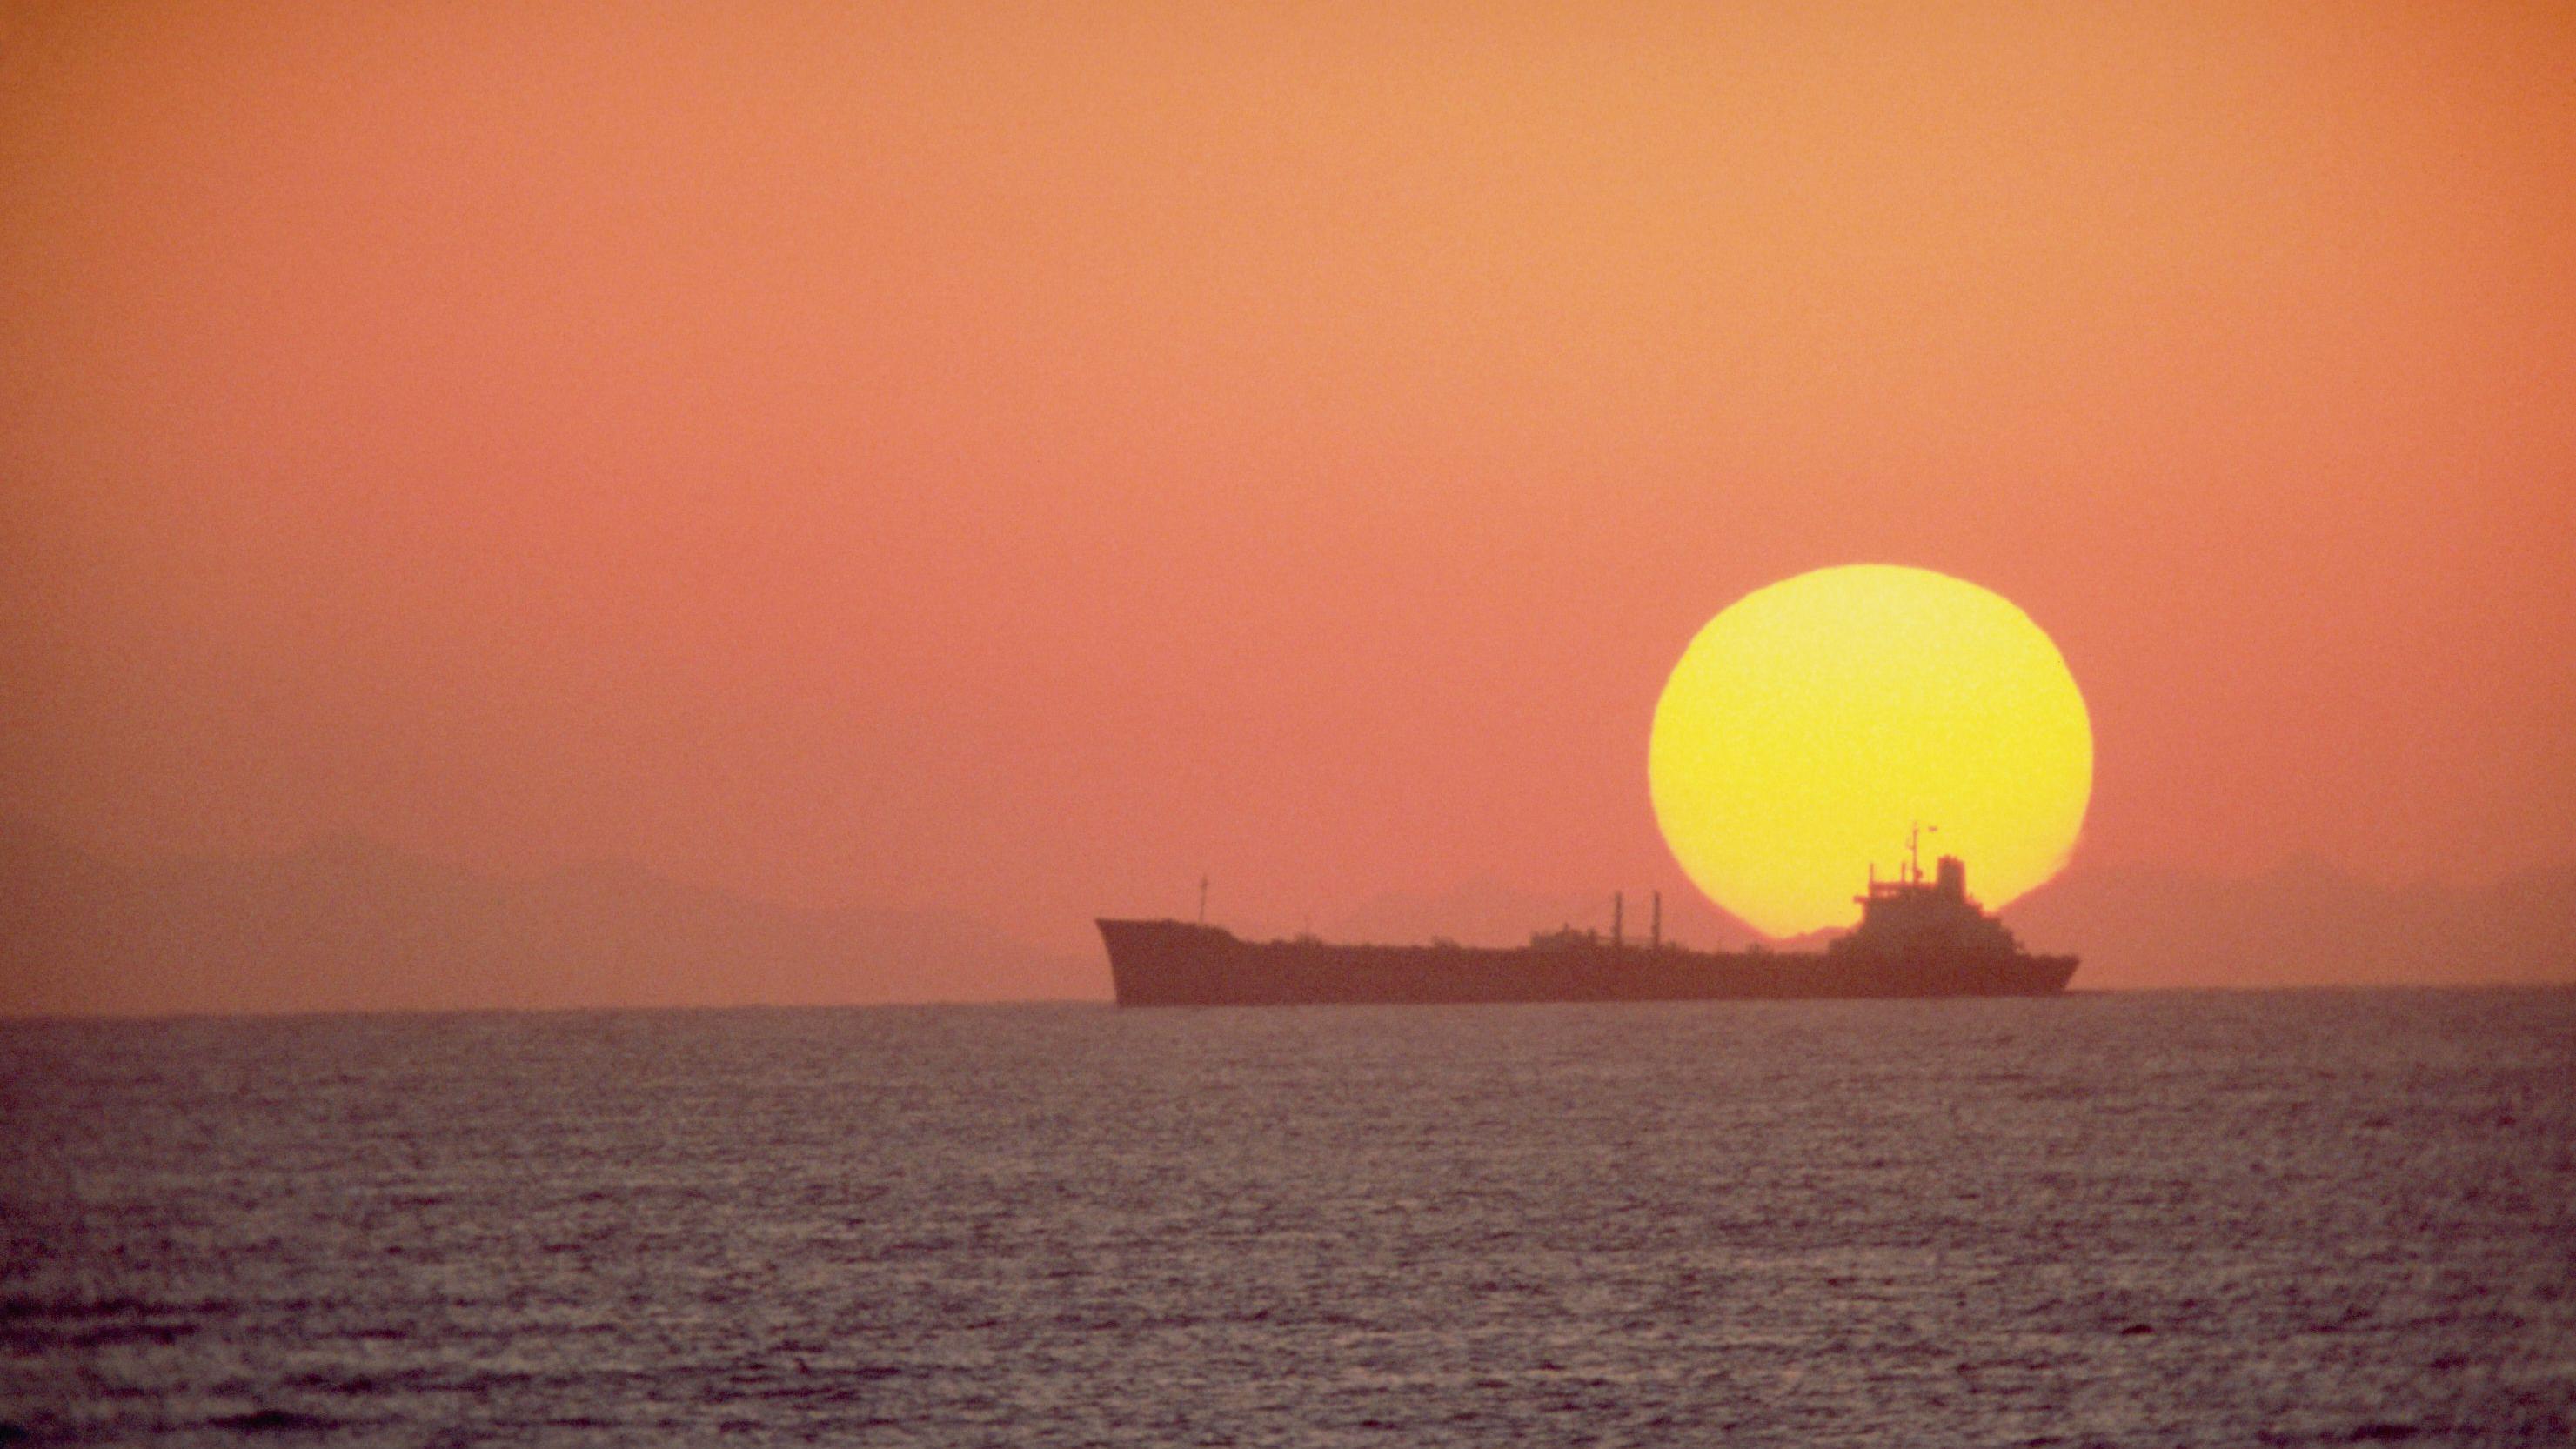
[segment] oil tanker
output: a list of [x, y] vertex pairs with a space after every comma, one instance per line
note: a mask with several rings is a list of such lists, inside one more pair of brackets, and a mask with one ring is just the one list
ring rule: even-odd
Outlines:
[[1928, 880], [1913, 858], [1890, 880], [1869, 879], [1858, 926], [1820, 951], [1700, 951], [1662, 941], [1659, 897], [1650, 936], [1640, 943], [1625, 939], [1617, 905], [1610, 935], [1571, 929], [1538, 934], [1523, 948], [1478, 948], [1439, 941], [1426, 945], [1333, 944], [1311, 937], [1251, 942], [1203, 921], [1099, 919], [1119, 1006], [1209, 1006], [1782, 999], [2047, 995], [2063, 991], [2079, 963], [2077, 956], [2031, 954], [1967, 893], [1964, 863], [1946, 855]]

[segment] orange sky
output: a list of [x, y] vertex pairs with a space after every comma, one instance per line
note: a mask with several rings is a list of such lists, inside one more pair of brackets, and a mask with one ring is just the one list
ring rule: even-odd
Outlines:
[[1646, 803], [1646, 734], [1663, 675], [1701, 622], [1747, 589], [1832, 562], [1915, 563], [2003, 592], [2055, 636], [2093, 709], [2098, 785], [2078, 863], [2252, 871], [2307, 852], [2373, 877], [2481, 880], [2576, 853], [2576, 15], [2563, 5], [2245, 6], [1248, 6], [81, 4], [0, 9], [0, 811], [128, 849], [258, 850], [338, 830], [493, 869], [613, 856], [780, 901], [964, 908], [1078, 951], [1092, 914], [1184, 912], [1203, 870], [1229, 919], [1268, 925], [1483, 874], [1547, 889], [1681, 888]]

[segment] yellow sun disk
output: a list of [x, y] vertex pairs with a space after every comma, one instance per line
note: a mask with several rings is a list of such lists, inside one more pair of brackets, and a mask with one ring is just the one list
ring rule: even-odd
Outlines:
[[1930, 843], [1969, 862], [1971, 889], [1996, 907], [2053, 876], [2076, 840], [2090, 794], [2093, 743], [2082, 697], [2055, 646], [2021, 610], [1994, 593], [1928, 570], [1872, 565], [1818, 570], [1754, 592], [1703, 627], [1675, 667], [1656, 710], [1649, 754], [1650, 787], [1659, 825], [1685, 872], [1720, 904], [1765, 932], [1784, 935], [1848, 922], [1868, 863], [1891, 866], [1911, 821], [1940, 826]]

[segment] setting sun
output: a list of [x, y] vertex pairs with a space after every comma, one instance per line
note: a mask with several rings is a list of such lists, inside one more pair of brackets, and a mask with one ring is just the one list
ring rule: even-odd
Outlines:
[[2076, 842], [2092, 784], [2092, 738], [2085, 704], [2058, 649], [2021, 609], [1991, 591], [1924, 569], [1866, 564], [1813, 571], [1754, 592], [1730, 606], [1699, 631], [1674, 668], [1656, 708], [1649, 753], [1650, 792], [1661, 831], [1687, 875], [1721, 905], [1761, 930], [1780, 936], [1848, 922], [1867, 865], [1893, 866], [1913, 822], [1938, 829], [1926, 842], [1967, 861], [1972, 888], [1997, 907], [2052, 877]]

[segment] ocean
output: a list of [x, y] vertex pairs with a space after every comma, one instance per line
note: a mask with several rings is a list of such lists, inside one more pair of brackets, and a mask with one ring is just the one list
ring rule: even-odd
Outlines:
[[0, 1023], [0, 1437], [39, 1443], [1143, 1445], [2508, 1445], [2576, 1442], [2576, 990], [2079, 994], [2041, 1000], [1124, 1011], [1088, 1006], [488, 1014]]

